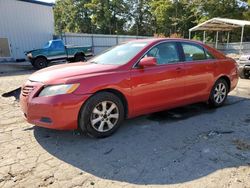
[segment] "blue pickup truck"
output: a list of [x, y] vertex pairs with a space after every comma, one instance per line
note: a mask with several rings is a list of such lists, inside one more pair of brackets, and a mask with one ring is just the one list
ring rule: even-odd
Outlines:
[[73, 62], [85, 61], [87, 57], [89, 57], [93, 55], [91, 46], [72, 46], [64, 45], [63, 41], [59, 39], [55, 40], [51, 40], [45, 44], [43, 48], [39, 49], [33, 50], [26, 52], [26, 54], [29, 60], [35, 69], [41, 69], [47, 67], [49, 62], [54, 61], [58, 61], [65, 60]]

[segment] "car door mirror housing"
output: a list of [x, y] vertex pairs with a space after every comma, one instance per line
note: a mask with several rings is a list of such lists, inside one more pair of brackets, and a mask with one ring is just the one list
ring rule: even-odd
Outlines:
[[141, 59], [138, 65], [140, 66], [138, 67], [143, 67], [141, 68], [155, 66], [157, 63], [157, 61], [155, 57], [143, 57], [145, 58]]

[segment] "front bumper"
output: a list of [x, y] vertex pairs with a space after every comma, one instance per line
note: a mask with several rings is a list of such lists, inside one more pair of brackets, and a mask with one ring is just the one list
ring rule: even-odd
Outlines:
[[[29, 82], [24, 85], [20, 97], [20, 105], [25, 117], [29, 123], [39, 126], [48, 128], [52, 129], [63, 130], [72, 130], [77, 129], [78, 125], [78, 115], [81, 107], [84, 102], [88, 99], [89, 95], [82, 95], [68, 94], [46, 97], [36, 97], [43, 87], [42, 83], [33, 82]], [[28, 86], [33, 89], [29, 93], [24, 89]]]

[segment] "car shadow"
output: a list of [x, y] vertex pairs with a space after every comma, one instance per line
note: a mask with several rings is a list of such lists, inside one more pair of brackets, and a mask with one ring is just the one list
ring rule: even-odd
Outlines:
[[3, 93], [1, 96], [6, 98], [9, 97], [14, 97], [16, 101], [19, 101], [20, 98], [21, 88], [20, 86], [19, 88], [17, 88], [13, 90]]
[[204, 104], [197, 104], [140, 117], [125, 121], [117, 133], [110, 137], [103, 139], [95, 139], [80, 135], [76, 132], [57, 131], [34, 127], [34, 135], [39, 144], [53, 156], [84, 171], [101, 178], [106, 179], [125, 182], [142, 185], [149, 184], [173, 184], [186, 182], [198, 179], [225, 168], [244, 166], [250, 165], [250, 151], [238, 148], [235, 144], [235, 139], [243, 140], [249, 138], [250, 126], [250, 100], [242, 97], [229, 96], [227, 103], [223, 107], [216, 109], [210, 109]]

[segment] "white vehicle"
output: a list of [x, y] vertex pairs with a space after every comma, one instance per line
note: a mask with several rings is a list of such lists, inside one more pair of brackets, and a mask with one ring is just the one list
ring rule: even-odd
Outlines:
[[241, 55], [238, 62], [239, 64], [239, 76], [243, 79], [249, 79], [250, 77], [250, 54], [243, 54], [245, 55]]

